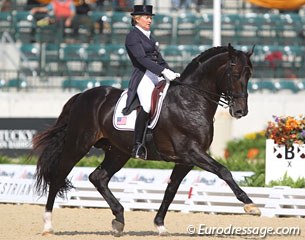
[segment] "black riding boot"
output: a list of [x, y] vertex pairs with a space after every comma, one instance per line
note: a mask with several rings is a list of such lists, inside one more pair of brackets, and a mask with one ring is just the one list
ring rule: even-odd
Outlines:
[[147, 157], [147, 151], [145, 146], [145, 142], [144, 135], [147, 125], [147, 123], [149, 118], [149, 114], [144, 111], [142, 107], [141, 109], [137, 116], [135, 125], [134, 146], [132, 150], [132, 157], [137, 158], [146, 159]]

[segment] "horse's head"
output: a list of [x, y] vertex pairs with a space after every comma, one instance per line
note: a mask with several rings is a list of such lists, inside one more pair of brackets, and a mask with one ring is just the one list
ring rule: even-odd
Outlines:
[[203, 95], [212, 102], [221, 105], [225, 105], [229, 106], [229, 111], [232, 117], [240, 118], [248, 114], [248, 110], [247, 99], [248, 95], [247, 90], [248, 81], [252, 74], [252, 65], [250, 58], [254, 50], [254, 45], [251, 51], [246, 53], [235, 49], [229, 44], [228, 47], [215, 47], [207, 50], [195, 58], [191, 62], [182, 73], [179, 81], [178, 82], [193, 89], [198, 93]]
[[235, 50], [229, 43], [228, 50], [228, 58], [225, 69], [225, 74], [221, 86], [220, 86], [223, 98], [226, 100], [229, 107], [229, 111], [232, 117], [236, 118], [240, 118], [247, 115], [248, 111], [248, 106], [247, 101], [248, 95], [247, 88], [248, 82], [252, 74], [252, 66], [250, 58], [254, 50], [254, 45], [250, 52], [244, 53], [246, 52]]

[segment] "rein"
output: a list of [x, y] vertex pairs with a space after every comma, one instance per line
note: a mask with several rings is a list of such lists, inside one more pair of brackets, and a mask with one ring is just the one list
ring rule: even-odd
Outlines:
[[[233, 60], [234, 59], [230, 58], [230, 62], [228, 63], [227, 80], [227, 84], [228, 82], [229, 86], [227, 89], [226, 93], [223, 93], [219, 94], [205, 90], [196, 88], [193, 86], [189, 84], [184, 83], [178, 80], [174, 80], [176, 83], [187, 87], [191, 89], [198, 94], [203, 96], [205, 97], [212, 102], [224, 108], [227, 108], [233, 105], [235, 97], [236, 98], [246, 98], [248, 97], [248, 93], [243, 93], [245, 92], [239, 93], [235, 93], [231, 90], [232, 82], [232, 67], [236, 65]], [[211, 95], [215, 96], [219, 98], [219, 101], [216, 101], [209, 96]]]
[[[232, 101], [231, 97], [228, 96], [223, 93], [221, 94], [217, 94], [206, 90], [200, 89], [197, 88], [189, 84], [184, 83], [180, 81], [176, 79], [176, 80], [172, 81], [178, 84], [186, 87], [192, 90], [198, 94], [205, 97], [212, 102], [224, 108], [227, 108], [231, 106], [232, 105]], [[218, 101], [216, 101], [209, 96], [209, 95], [213, 95], [218, 97], [221, 99]]]

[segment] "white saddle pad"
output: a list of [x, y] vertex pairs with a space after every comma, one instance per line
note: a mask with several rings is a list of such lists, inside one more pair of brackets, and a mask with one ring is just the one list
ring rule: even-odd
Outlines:
[[[132, 111], [129, 115], [123, 115], [122, 113], [122, 109], [126, 106], [127, 96], [127, 90], [125, 90], [121, 95], [121, 96], [118, 101], [115, 108], [113, 118], [113, 125], [115, 129], [125, 131], [134, 131], [134, 128], [137, 114], [136, 110]], [[159, 118], [163, 101], [166, 95], [167, 91], [169, 87], [169, 83], [167, 82], [162, 93], [160, 93], [160, 97], [157, 108], [157, 112], [155, 116], [151, 121], [148, 126], [148, 128], [153, 129], [155, 126]]]

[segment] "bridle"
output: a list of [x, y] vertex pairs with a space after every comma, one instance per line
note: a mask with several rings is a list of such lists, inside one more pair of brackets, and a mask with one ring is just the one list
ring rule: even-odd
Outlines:
[[[234, 104], [234, 100], [240, 98], [247, 98], [248, 96], [247, 90], [246, 92], [233, 92], [232, 87], [233, 80], [232, 77], [232, 70], [235, 65], [236, 67], [236, 64], [233, 59], [230, 55], [230, 59], [227, 63], [226, 71], [225, 71], [224, 75], [226, 75], [227, 88], [226, 91], [219, 94], [202, 89], [197, 88], [192, 85], [181, 82], [179, 79], [174, 80], [177, 84], [182, 85], [187, 87], [196, 93], [205, 97], [210, 101], [224, 108], [226, 108], [230, 107]], [[212, 96], [219, 98], [219, 101], [213, 100]], [[248, 66], [244, 66], [242, 71], [246, 68], [251, 68]]]

